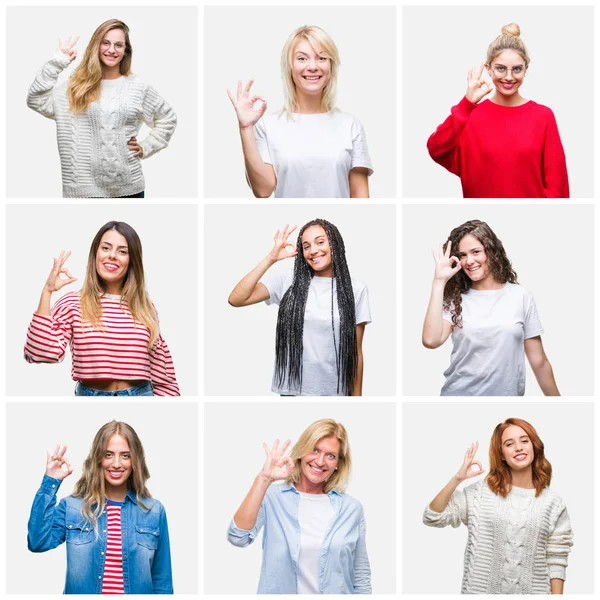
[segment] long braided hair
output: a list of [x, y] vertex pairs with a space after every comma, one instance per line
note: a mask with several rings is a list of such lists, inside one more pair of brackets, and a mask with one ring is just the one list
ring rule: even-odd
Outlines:
[[[453, 253], [457, 253], [460, 242], [465, 236], [470, 234], [477, 238], [483, 246], [492, 277], [499, 283], [518, 283], [517, 274], [513, 269], [502, 243], [487, 223], [479, 220], [470, 220], [452, 230], [448, 240], [443, 248], [445, 252], [448, 243], [451, 243], [451, 249]], [[460, 270], [446, 283], [443, 296], [443, 305], [444, 309], [451, 312], [453, 325], [462, 328], [462, 294], [467, 293], [472, 285], [472, 281], [464, 271]]]
[[[331, 293], [331, 323], [337, 370], [337, 392], [342, 391], [343, 395], [351, 395], [358, 364], [358, 356], [356, 338], [356, 327], [355, 304], [351, 280], [345, 254], [345, 246], [341, 235], [336, 226], [323, 219], [315, 219], [305, 224], [298, 234], [297, 247], [297, 254], [295, 259], [293, 281], [281, 300], [278, 314], [276, 334], [276, 376], [279, 386], [288, 376], [288, 381], [302, 389], [302, 367], [304, 318], [309, 287], [315, 272], [309, 265], [303, 256], [302, 237], [306, 229], [316, 225], [323, 229], [329, 242], [332, 264]], [[340, 321], [340, 330], [339, 341], [336, 337], [334, 322], [334, 283], [337, 294], [337, 302]]]

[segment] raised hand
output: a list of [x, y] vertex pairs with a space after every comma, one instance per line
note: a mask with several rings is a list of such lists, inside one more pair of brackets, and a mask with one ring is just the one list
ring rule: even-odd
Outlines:
[[469, 69], [467, 80], [468, 84], [466, 96], [469, 101], [475, 104], [479, 103], [482, 99], [494, 89], [493, 85], [483, 78], [483, 72], [484, 66], [481, 62], [479, 65], [474, 65]]
[[292, 232], [296, 230], [297, 226], [295, 225], [290, 227], [287, 223], [283, 229], [284, 230], [277, 230], [274, 237], [274, 246], [268, 256], [271, 262], [275, 262], [296, 256], [298, 254], [296, 245], [288, 242], [288, 239]]
[[[267, 102], [263, 97], [255, 95], [250, 97], [250, 90], [255, 80], [250, 80], [242, 90], [242, 81], [240, 80], [237, 85], [237, 92], [235, 98], [229, 89], [226, 90], [230, 100], [236, 112], [240, 128], [243, 129], [253, 127], [263, 115], [267, 108]], [[254, 106], [258, 101], [260, 103], [256, 109]]]
[[47, 475], [55, 479], [62, 480], [72, 474], [73, 469], [65, 454], [68, 446], [57, 445], [53, 453], [47, 452], [46, 475]]
[[457, 257], [450, 255], [451, 247], [451, 243], [449, 239], [444, 252], [443, 244], [439, 247], [439, 251], [432, 249], [435, 265], [435, 271], [434, 278], [445, 283], [454, 276], [457, 272], [461, 270], [461, 264]]
[[71, 254], [71, 250], [67, 251], [61, 251], [59, 257], [54, 259], [53, 266], [44, 287], [44, 291], [51, 293], [58, 291], [67, 285], [77, 280], [77, 278], [72, 276], [67, 268], [64, 267], [64, 264]]
[[294, 467], [294, 461], [290, 456], [286, 456], [285, 452], [292, 442], [288, 439], [279, 449], [279, 439], [276, 439], [270, 451], [267, 445], [263, 442], [263, 448], [265, 452], [266, 456], [265, 462], [261, 471], [261, 475], [270, 481], [275, 481], [285, 479], [291, 474]]
[[77, 55], [77, 50], [75, 47], [79, 39], [79, 36], [69, 36], [64, 42], [59, 37], [59, 50], [64, 54], [69, 57], [70, 61], [72, 62], [76, 59]]
[[[463, 463], [454, 477], [461, 482], [465, 480], [482, 474], [484, 470], [480, 462], [474, 458], [479, 447], [478, 442], [474, 442], [467, 450], [464, 457]], [[473, 466], [479, 467], [473, 471]]]

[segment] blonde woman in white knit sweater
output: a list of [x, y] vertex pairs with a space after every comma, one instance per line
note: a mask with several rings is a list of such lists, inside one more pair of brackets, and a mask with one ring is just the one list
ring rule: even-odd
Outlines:
[[[61, 165], [64, 197], [144, 197], [145, 185], [140, 159], [147, 158], [166, 147], [175, 129], [177, 120], [174, 111], [154, 89], [131, 74], [132, 49], [127, 24], [112, 18], [98, 27], [90, 40], [81, 63], [75, 70], [68, 82], [57, 86], [58, 77], [77, 57], [77, 36], [60, 42], [59, 51], [39, 71], [28, 93], [27, 105], [44, 116], [56, 121], [58, 143]], [[143, 122], [152, 129], [147, 137], [138, 143], [137, 136]]]
[[511, 418], [496, 426], [490, 442], [490, 471], [486, 478], [460, 490], [455, 489], [463, 482], [484, 472], [481, 463], [475, 459], [478, 443], [472, 444], [466, 452], [462, 466], [425, 510], [423, 518], [425, 524], [434, 527], [467, 525], [469, 533], [467, 543], [461, 593], [472, 594], [562, 594], [568, 558], [573, 536], [565, 503], [549, 486], [553, 469], [544, 455], [544, 446], [534, 427], [523, 419]]

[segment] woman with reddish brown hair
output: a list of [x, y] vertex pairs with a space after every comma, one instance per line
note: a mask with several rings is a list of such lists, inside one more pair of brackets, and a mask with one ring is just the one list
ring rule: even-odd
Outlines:
[[509, 418], [496, 426], [491, 438], [489, 451], [490, 471], [486, 477], [471, 485], [458, 490], [460, 483], [484, 473], [482, 465], [475, 457], [479, 445], [476, 441], [466, 451], [463, 463], [457, 472], [424, 511], [423, 520], [426, 525], [436, 527], [467, 525], [468, 533], [461, 593], [476, 594], [562, 594], [569, 554], [573, 536], [565, 503], [549, 486], [553, 470], [544, 453], [544, 445], [532, 424], [518, 418]]

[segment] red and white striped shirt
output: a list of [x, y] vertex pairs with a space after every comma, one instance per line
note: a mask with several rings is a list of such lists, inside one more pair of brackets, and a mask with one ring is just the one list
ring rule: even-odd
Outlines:
[[124, 503], [110, 501], [106, 500], [106, 505], [108, 525], [107, 528], [107, 538], [106, 557], [104, 567], [102, 590], [102, 594], [124, 594], [122, 550], [121, 515], [121, 509]]
[[53, 305], [51, 317], [34, 314], [28, 330], [24, 352], [26, 360], [31, 363], [46, 363], [61, 362], [64, 358], [66, 346], [70, 346], [72, 357], [72, 378], [77, 381], [96, 380], [150, 380], [156, 396], [180, 396], [180, 391], [176, 379], [172, 358], [166, 343], [160, 335], [148, 351], [150, 332], [146, 326], [134, 319], [125, 301], [119, 296], [105, 294], [100, 298], [102, 312], [100, 329], [81, 322], [81, 308], [79, 292], [68, 292]]

